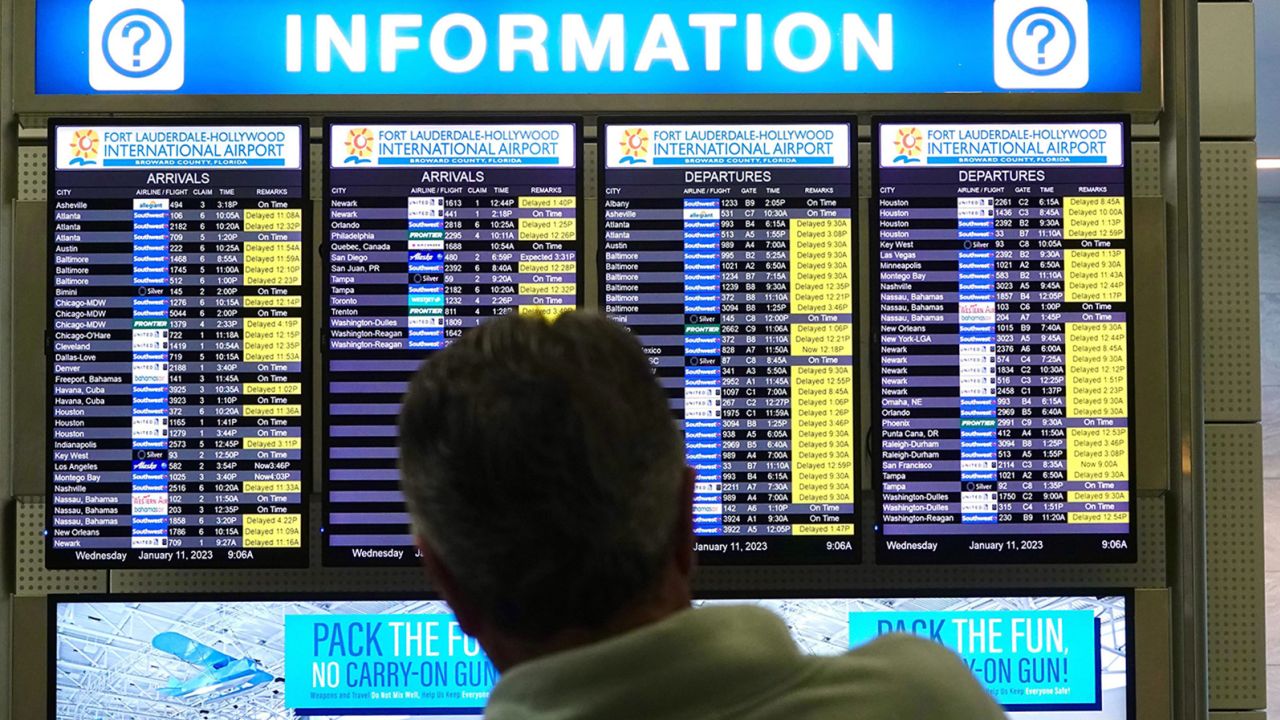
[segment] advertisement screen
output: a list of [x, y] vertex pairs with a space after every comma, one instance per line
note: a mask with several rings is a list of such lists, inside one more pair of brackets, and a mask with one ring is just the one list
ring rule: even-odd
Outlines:
[[377, 718], [401, 720], [408, 717], [478, 718], [498, 675], [473, 639], [463, 636], [444, 602], [417, 600], [123, 601], [56, 603], [55, 672], [55, 717], [59, 720], [244, 720]]
[[[89, 598], [52, 597], [51, 716], [59, 720], [239, 720], [465, 718], [479, 717], [498, 676], [476, 642], [462, 633], [445, 603], [419, 599], [147, 599], [104, 596]], [[1129, 717], [1132, 688], [1129, 601], [1122, 595], [1081, 596], [792, 599], [700, 599], [694, 606], [759, 605], [783, 618], [803, 653], [837, 656], [889, 632], [913, 633], [952, 648], [1015, 720], [1122, 720]]]
[[707, 605], [747, 602], [769, 609], [784, 619], [803, 652], [818, 655], [839, 655], [888, 633], [908, 633], [937, 642], [956, 652], [1013, 720], [1120, 720], [1129, 717], [1132, 687], [1129, 601], [1122, 595], [1098, 596], [1052, 596], [711, 600], [697, 603]]

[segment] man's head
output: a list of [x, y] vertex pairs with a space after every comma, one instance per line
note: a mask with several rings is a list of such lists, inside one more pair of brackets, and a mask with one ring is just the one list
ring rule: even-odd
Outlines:
[[539, 316], [508, 316], [482, 325], [428, 360], [410, 383], [400, 421], [402, 484], [429, 571], [467, 629], [484, 641], [486, 633], [537, 645], [567, 633], [601, 633], [647, 603], [670, 601], [673, 583], [687, 605], [691, 550], [691, 477], [685, 466], [682, 438], [640, 346], [626, 330], [598, 315], [574, 312], [550, 323]]

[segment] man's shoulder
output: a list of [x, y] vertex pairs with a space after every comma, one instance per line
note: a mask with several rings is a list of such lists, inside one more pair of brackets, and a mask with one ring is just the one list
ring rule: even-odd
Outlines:
[[[880, 718], [929, 717], [935, 720], [990, 720], [1003, 717], [1003, 713], [957, 655], [935, 643], [908, 635], [895, 634], [886, 636], [840, 656], [809, 658], [810, 670], [798, 690], [798, 696], [831, 707], [832, 714], [817, 713], [809, 716], [815, 718], [838, 717]], [[847, 714], [850, 708], [859, 708], [854, 716]]]

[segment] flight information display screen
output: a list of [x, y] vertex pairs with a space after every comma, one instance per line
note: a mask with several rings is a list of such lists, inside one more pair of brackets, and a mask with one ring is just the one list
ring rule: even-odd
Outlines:
[[708, 564], [853, 563], [859, 559], [854, 536], [856, 523], [854, 260], [854, 150], [849, 123], [777, 120], [762, 124], [663, 124], [634, 120], [602, 122], [600, 298], [607, 315], [629, 327], [642, 344], [684, 430], [688, 461], [696, 472], [694, 527], [700, 559]]
[[447, 124], [332, 124], [327, 128], [325, 269], [326, 279], [325, 393], [326, 481], [323, 533], [327, 565], [414, 564], [417, 560], [397, 471], [397, 423], [401, 399], [409, 380], [425, 357], [488, 319], [513, 313], [561, 314], [581, 305], [578, 126], [568, 122], [507, 124], [451, 122]]
[[881, 122], [874, 126], [875, 180], [871, 207], [876, 358], [873, 373], [879, 497], [878, 559], [882, 562], [1128, 562], [1136, 559], [1132, 520], [1131, 277], [1132, 257], [1127, 120], [1018, 121]]
[[307, 423], [308, 335], [305, 123], [129, 124], [66, 121], [50, 123], [49, 262], [49, 444], [46, 561], [51, 568], [120, 567], [305, 566]]

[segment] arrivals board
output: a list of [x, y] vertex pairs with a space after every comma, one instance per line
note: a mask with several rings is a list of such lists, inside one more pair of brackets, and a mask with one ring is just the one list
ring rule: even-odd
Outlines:
[[305, 123], [293, 122], [115, 124], [88, 120], [50, 123], [48, 356], [49, 360], [47, 563], [52, 568], [104, 567], [305, 566], [307, 433], [308, 338]]
[[677, 124], [618, 119], [601, 123], [602, 158], [600, 296], [606, 314], [627, 326], [641, 342], [683, 428], [688, 462], [696, 470], [694, 529], [701, 560], [708, 564], [853, 563], [859, 559], [856, 547], [854, 249], [854, 149], [851, 123], [813, 120]]
[[538, 313], [553, 317], [581, 305], [578, 126], [569, 122], [502, 124], [451, 120], [448, 124], [332, 124], [327, 128], [325, 265], [326, 281], [325, 390], [326, 482], [323, 530], [326, 564], [414, 564], [417, 560], [397, 471], [397, 423], [401, 399], [411, 376], [427, 356], [488, 319], [514, 313]]
[[873, 378], [879, 500], [878, 557], [879, 562], [1122, 562], [1135, 560], [1132, 515], [1131, 288], [1132, 247], [1127, 122], [1121, 119], [1014, 121], [883, 121], [873, 128], [875, 168], [872, 214], [874, 332], [877, 350]]

